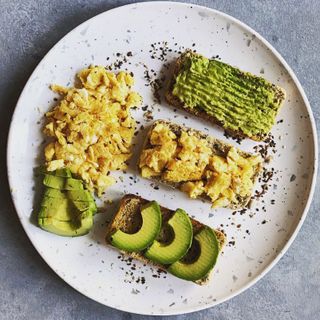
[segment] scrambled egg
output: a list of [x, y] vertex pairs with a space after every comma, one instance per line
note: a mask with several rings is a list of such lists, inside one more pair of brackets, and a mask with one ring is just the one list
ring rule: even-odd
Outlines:
[[76, 175], [80, 176], [86, 183], [89, 189], [94, 189], [100, 194], [116, 180], [108, 174], [112, 171], [126, 168], [126, 162], [131, 156], [130, 148], [135, 128], [135, 122], [130, 113], [130, 108], [141, 105], [141, 98], [138, 93], [131, 91], [134, 81], [133, 77], [125, 72], [113, 73], [100, 66], [90, 66], [77, 74], [81, 84], [80, 88], [67, 88], [57, 85], [52, 85], [51, 89], [64, 97], [52, 111], [46, 113], [47, 122], [43, 132], [53, 140], [45, 147], [45, 155], [47, 170], [52, 171], [61, 168], [68, 167]]
[[149, 140], [151, 146], [142, 152], [139, 165], [141, 169], [142, 176], [146, 178], [153, 177], [159, 177], [164, 181], [179, 184], [182, 191], [186, 192], [191, 198], [197, 198], [206, 195], [211, 199], [213, 207], [226, 207], [232, 203], [235, 204], [238, 202], [238, 197], [245, 197], [251, 194], [253, 186], [253, 176], [255, 173], [255, 167], [262, 161], [260, 156], [243, 157], [239, 154], [236, 148], [232, 146], [225, 157], [219, 156], [214, 153], [207, 140], [202, 138], [197, 137], [194, 133], [183, 131], [179, 138], [175, 133], [171, 131], [168, 125], [159, 122], [152, 130]]

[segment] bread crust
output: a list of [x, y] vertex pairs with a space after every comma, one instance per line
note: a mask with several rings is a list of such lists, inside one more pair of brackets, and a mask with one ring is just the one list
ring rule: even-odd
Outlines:
[[[206, 134], [200, 131], [163, 120], [156, 120], [151, 126], [148, 132], [142, 148], [141, 155], [143, 150], [147, 149], [152, 147], [149, 141], [151, 133], [154, 127], [158, 124], [163, 124], [168, 125], [171, 130], [178, 136], [180, 136], [182, 131], [190, 132], [194, 134], [198, 138], [206, 139], [214, 154], [225, 157], [232, 146], [232, 145], [224, 142], [220, 140]], [[242, 198], [239, 194], [237, 197], [237, 203], [233, 202], [229, 204], [227, 208], [237, 210], [245, 207], [249, 202], [251, 198], [251, 194]], [[150, 179], [160, 182], [175, 189], [179, 189], [184, 182], [175, 183], [163, 180], [160, 176], [155, 176]], [[260, 173], [262, 168], [262, 164], [260, 163], [254, 167], [254, 173], [251, 179], [254, 185]], [[253, 154], [237, 149], [238, 153], [243, 157], [248, 158]], [[211, 199], [206, 195], [202, 195], [197, 198], [212, 202]], [[141, 175], [141, 168], [138, 168], [140, 173]], [[140, 164], [140, 158], [139, 161]]]
[[[193, 54], [191, 55], [202, 56], [189, 50], [186, 50], [176, 61], [173, 71], [173, 75], [171, 79], [168, 84], [168, 87], [165, 93], [165, 97], [167, 102], [174, 107], [185, 111], [191, 114], [206, 120], [213, 124], [220, 126], [225, 129], [225, 132], [231, 136], [242, 139], [247, 138], [257, 141], [262, 141], [266, 139], [268, 135], [260, 135], [248, 136], [240, 130], [238, 131], [232, 130], [228, 128], [225, 128], [223, 123], [218, 120], [214, 115], [210, 115], [203, 111], [199, 108], [190, 108], [186, 105], [177, 97], [173, 95], [173, 89], [177, 75], [178, 75], [183, 65], [185, 56], [188, 54]], [[276, 93], [277, 96], [280, 101], [280, 106], [278, 110], [279, 111], [285, 99], [285, 93], [284, 89], [272, 84], [272, 87]]]
[[[114, 216], [112, 220], [107, 227], [106, 242], [111, 245], [111, 236], [116, 230], [120, 229], [126, 232], [132, 232], [136, 229], [137, 225], [135, 220], [141, 215], [136, 214], [141, 211], [141, 207], [151, 201], [149, 201], [141, 197], [132, 194], [128, 194], [123, 197], [120, 201], [119, 209]], [[151, 264], [160, 269], [166, 271], [166, 267], [163, 265], [155, 263], [148, 259], [140, 253], [135, 252], [131, 252], [121, 251], [123, 253], [133, 258], [141, 261], [144, 263]], [[219, 253], [225, 244], [226, 240], [225, 234], [218, 230], [213, 229], [219, 243]], [[168, 221], [175, 211], [164, 207], [160, 206], [161, 211], [164, 222]], [[198, 221], [190, 217], [193, 229], [194, 234], [198, 233], [205, 225]], [[208, 275], [202, 279], [194, 282], [200, 285], [204, 284], [208, 279]]]

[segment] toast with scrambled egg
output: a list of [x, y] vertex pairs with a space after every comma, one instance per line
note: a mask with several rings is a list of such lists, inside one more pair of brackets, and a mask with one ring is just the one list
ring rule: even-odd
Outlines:
[[275, 122], [277, 114], [281, 107], [285, 99], [285, 90], [261, 77], [243, 71], [215, 59], [209, 59], [197, 53], [187, 50], [177, 60], [174, 67], [173, 76], [170, 82], [165, 96], [169, 104], [223, 127], [230, 135], [241, 138], [248, 137], [257, 141], [261, 141], [265, 139], [270, 131]]
[[190, 198], [199, 198], [211, 201], [213, 208], [222, 207], [237, 209], [245, 207], [250, 200], [254, 185], [262, 166], [262, 160], [260, 156], [241, 151], [233, 146], [199, 131], [162, 120], [158, 120], [153, 124], [148, 133], [139, 160], [139, 167], [142, 177], [156, 180], [187, 193]]
[[64, 168], [69, 168], [73, 174], [83, 179], [90, 190], [95, 190], [100, 195], [109, 186], [115, 183], [115, 178], [110, 175], [111, 171], [125, 169], [131, 156], [131, 148], [136, 124], [131, 114], [131, 109], [140, 105], [142, 98], [138, 93], [132, 90], [134, 79], [131, 74], [122, 71], [114, 73], [101, 66], [91, 66], [78, 72], [79, 83], [77, 87], [66, 88], [59, 85], [52, 85], [51, 89], [62, 97], [58, 104], [46, 113], [46, 124], [43, 132], [51, 139], [44, 149], [47, 171], [53, 171]]
[[[115, 214], [112, 220], [109, 224], [107, 228], [106, 242], [111, 245], [112, 241], [112, 236], [116, 230], [121, 230], [124, 232], [131, 234], [135, 233], [141, 223], [141, 216], [139, 213], [142, 207], [151, 202], [133, 194], [128, 194], [121, 199], [118, 211]], [[162, 270], [168, 270], [168, 265], [159, 264], [149, 259], [141, 252], [130, 252], [122, 250], [120, 251], [133, 258], [141, 261], [145, 263], [152, 264]], [[218, 241], [219, 253], [220, 253], [226, 241], [225, 234], [218, 230], [209, 228], [214, 231], [214, 233]], [[173, 215], [175, 211], [161, 206], [160, 207], [163, 223], [164, 226]], [[196, 220], [189, 217], [191, 222], [194, 236], [200, 231], [207, 226]], [[211, 269], [205, 276], [198, 280], [192, 281], [200, 285], [204, 284], [208, 281]], [[167, 237], [163, 233], [162, 238]]]

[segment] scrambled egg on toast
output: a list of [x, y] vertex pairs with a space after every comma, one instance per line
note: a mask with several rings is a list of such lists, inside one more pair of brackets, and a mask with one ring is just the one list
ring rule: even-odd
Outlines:
[[252, 155], [241, 151], [216, 139], [205, 136], [198, 131], [186, 128], [164, 121], [157, 121], [150, 130], [145, 147], [141, 154], [139, 165], [142, 177], [149, 178], [155, 178], [180, 189], [188, 194], [192, 198], [204, 197], [210, 199], [213, 207], [230, 207], [234, 208], [244, 206], [250, 198], [252, 192], [255, 179], [260, 170], [262, 160], [260, 155]]
[[129, 74], [122, 71], [116, 74], [108, 71], [102, 66], [91, 66], [80, 71], [77, 75], [81, 83], [79, 88], [67, 88], [57, 85], [52, 85], [51, 89], [63, 96], [62, 100], [50, 111], [46, 113], [47, 122], [44, 129], [44, 134], [52, 138], [50, 143], [45, 148], [46, 167], [49, 172], [58, 169], [68, 167], [72, 173], [82, 178], [86, 183], [89, 189], [95, 190], [100, 194], [116, 180], [108, 174], [112, 171], [126, 168], [126, 162], [131, 156], [131, 143], [135, 128], [135, 122], [130, 113], [130, 109], [141, 105], [141, 98], [139, 94], [131, 90], [135, 79]]

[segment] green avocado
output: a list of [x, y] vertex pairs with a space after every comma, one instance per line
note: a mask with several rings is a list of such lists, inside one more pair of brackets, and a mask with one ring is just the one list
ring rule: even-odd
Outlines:
[[67, 168], [61, 168], [63, 169], [58, 169], [56, 170], [54, 175], [59, 177], [70, 178], [72, 177], [71, 171]]
[[44, 185], [51, 188], [55, 189], [64, 190], [83, 190], [83, 184], [82, 180], [71, 178], [65, 178], [61, 176], [55, 176], [50, 174], [46, 174], [43, 181]]
[[190, 53], [186, 53], [183, 57], [181, 69], [177, 76], [173, 87], [172, 94], [177, 97], [185, 104], [187, 108], [197, 111], [203, 111], [210, 116], [214, 116], [223, 126], [226, 129], [230, 129], [234, 131], [241, 131], [249, 137], [257, 135], [264, 135], [268, 133], [275, 122], [275, 118], [280, 107], [284, 96], [275, 85], [262, 78], [243, 71], [215, 59], [208, 59], [202, 56]]
[[74, 206], [80, 211], [84, 211], [89, 209], [93, 211], [93, 214], [95, 214], [97, 210], [97, 206], [91, 193], [87, 190], [74, 190], [66, 192], [68, 196], [72, 201]]
[[82, 221], [81, 222], [80, 226], [75, 225], [73, 224], [69, 221], [62, 221], [49, 217], [39, 218], [38, 221], [40, 227], [45, 230], [58, 235], [71, 237], [80, 236], [87, 234], [93, 226], [93, 222], [92, 215], [90, 215], [80, 220]]
[[94, 214], [97, 209], [96, 205], [94, 201], [74, 201], [72, 202], [76, 209], [80, 211], [81, 212], [89, 210], [94, 211]]
[[[91, 207], [86, 210], [82, 211], [77, 210], [69, 199], [49, 198], [45, 198], [42, 203], [42, 205], [38, 217], [38, 222], [40, 227], [50, 232], [53, 232], [59, 235], [68, 236], [73, 236], [82, 235], [88, 232], [92, 226], [93, 222], [93, 216], [95, 209]], [[62, 230], [58, 231], [61, 226]]]
[[82, 180], [71, 178], [67, 178], [65, 179], [64, 190], [83, 190], [83, 184]]
[[67, 196], [73, 201], [94, 201], [94, 199], [91, 193], [87, 190], [69, 190], [71, 191], [67, 191]]
[[49, 187], [45, 188], [44, 194], [44, 198], [64, 198], [66, 197], [66, 193], [58, 189], [48, 188]]
[[135, 233], [131, 234], [118, 230], [112, 235], [111, 240], [111, 244], [121, 250], [131, 252], [135, 251], [136, 252], [141, 251], [148, 247], [157, 237], [161, 229], [162, 220], [162, 216], [160, 208], [157, 202], [153, 201], [143, 207], [141, 211], [142, 221], [142, 225], [140, 229]]
[[65, 178], [56, 176], [49, 174], [45, 174], [44, 178], [43, 183], [46, 187], [49, 187], [54, 189], [63, 190], [64, 188], [65, 182]]
[[74, 212], [70, 206], [69, 200], [65, 197], [66, 198], [44, 198], [41, 204], [41, 208], [39, 213], [39, 217], [42, 218], [53, 218], [62, 221], [69, 221], [73, 219], [74, 213]]
[[[55, 198], [61, 199], [70, 198], [69, 201], [71, 201], [75, 208], [81, 212], [89, 209], [94, 211], [94, 215], [96, 213], [97, 209], [96, 203], [95, 202], [89, 191], [85, 190], [80, 190], [80, 191], [79, 195], [77, 191], [73, 191], [72, 195], [75, 197], [69, 197], [70, 194], [59, 190], [50, 188], [46, 188], [45, 192], [44, 193], [44, 197], [42, 203], [48, 199], [57, 199]], [[73, 198], [77, 199], [80, 199], [78, 200], [73, 200]]]
[[[66, 197], [64, 198], [44, 198], [41, 204], [41, 208], [38, 217], [39, 225], [44, 229], [48, 231], [52, 232], [53, 228], [57, 229], [59, 226], [63, 226], [63, 235], [68, 236], [74, 236], [76, 232], [76, 234], [82, 234], [83, 227], [87, 228], [89, 219], [93, 221], [93, 215], [95, 211], [95, 207], [90, 204], [89, 203], [88, 208], [81, 211], [76, 208], [71, 200]], [[67, 229], [66, 225], [69, 225], [69, 229], [70, 233], [67, 235]]]
[[[204, 278], [214, 266], [216, 262], [218, 256], [219, 250], [219, 246], [218, 241], [213, 230], [208, 227], [204, 227], [199, 233], [194, 236], [193, 243], [189, 251], [185, 257], [181, 260], [176, 262], [169, 266], [168, 271], [174, 275], [180, 278], [191, 281], [196, 281]], [[192, 257], [191, 262], [187, 259], [190, 251], [197, 251], [196, 258]]]
[[171, 264], [181, 259], [187, 252], [191, 245], [193, 236], [193, 231], [191, 222], [189, 217], [184, 210], [178, 209], [168, 221], [168, 225], [171, 227], [174, 234], [173, 239], [169, 244], [162, 243], [156, 240], [154, 242], [147, 250], [144, 255], [149, 259], [155, 262], [162, 264]]
[[82, 180], [73, 178], [69, 169], [61, 169], [49, 174], [45, 174], [43, 182], [45, 186], [45, 190], [43, 199], [41, 203], [41, 208], [38, 215], [38, 224], [43, 229], [61, 236], [79, 236], [88, 233], [93, 224], [93, 215], [96, 213], [97, 209], [93, 196], [89, 191], [84, 189]]

